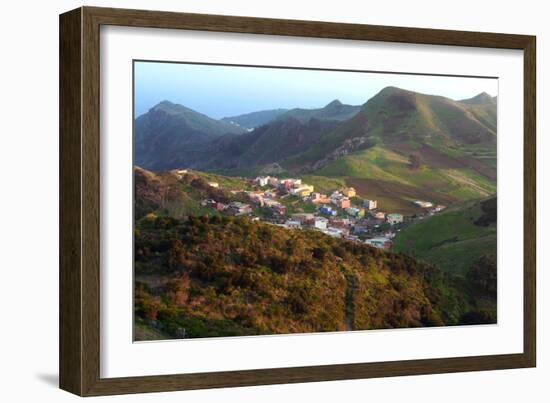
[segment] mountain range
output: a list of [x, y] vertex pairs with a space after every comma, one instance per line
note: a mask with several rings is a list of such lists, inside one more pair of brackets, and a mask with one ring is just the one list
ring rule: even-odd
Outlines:
[[223, 118], [220, 120], [238, 125], [248, 130], [251, 130], [276, 120], [284, 120], [293, 118], [305, 124], [312, 119], [332, 121], [343, 121], [349, 119], [359, 112], [361, 106], [343, 104], [338, 100], [334, 100], [322, 108], [310, 109], [301, 108], [287, 109], [281, 108], [277, 109], [254, 112], [236, 116]]
[[[336, 122], [341, 122], [353, 116], [360, 110], [359, 106], [345, 105], [336, 99], [322, 108], [314, 109], [281, 109], [262, 111], [216, 120], [185, 107], [168, 101], [163, 101], [136, 119], [134, 130], [135, 134], [135, 164], [150, 169], [169, 169], [177, 167], [188, 166], [205, 169], [223, 169], [255, 166], [275, 162], [304, 151], [316, 143], [320, 135], [336, 127]], [[258, 158], [249, 158], [254, 154]], [[278, 150], [273, 155], [274, 147]], [[273, 154], [269, 158], [265, 154]]]
[[[418, 93], [393, 87], [386, 87], [361, 106], [344, 105], [336, 99], [320, 109], [278, 109], [216, 120], [185, 107], [164, 101], [135, 120], [135, 165], [154, 171], [185, 167], [237, 176], [252, 176], [262, 173], [338, 177], [360, 190], [368, 188], [371, 197], [377, 197], [396, 209], [414, 209], [406, 200], [422, 197], [446, 204], [455, 201], [488, 196], [496, 192], [496, 157], [497, 99], [485, 93], [464, 100], [456, 101], [445, 97]], [[391, 196], [397, 192], [399, 197]]]
[[496, 142], [496, 103], [492, 98], [482, 103], [470, 104], [471, 100], [455, 101], [444, 97], [420, 94], [391, 87], [387, 87], [368, 101], [357, 115], [342, 124], [333, 132], [322, 137], [321, 141], [299, 157], [289, 160], [287, 164], [290, 168], [309, 166], [317, 168], [320, 162], [330, 159], [331, 154], [345, 146], [345, 155], [366, 143], [370, 145], [379, 144], [401, 153], [418, 151], [423, 145], [450, 155], [450, 150], [466, 146], [493, 146]]

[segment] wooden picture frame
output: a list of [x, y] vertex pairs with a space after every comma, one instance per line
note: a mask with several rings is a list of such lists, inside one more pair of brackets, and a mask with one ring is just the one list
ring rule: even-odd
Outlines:
[[[532, 367], [536, 365], [535, 252], [536, 222], [535, 218], [536, 188], [535, 136], [536, 90], [536, 42], [534, 36], [348, 24], [134, 10], [83, 7], [60, 15], [60, 346], [60, 388], [78, 395], [87, 396], [288, 383], [320, 381]], [[99, 112], [100, 29], [104, 25], [177, 29], [376, 41], [524, 50], [524, 56], [524, 278], [524, 353], [499, 355], [316, 366], [117, 378], [100, 378], [99, 256], [100, 232]]]

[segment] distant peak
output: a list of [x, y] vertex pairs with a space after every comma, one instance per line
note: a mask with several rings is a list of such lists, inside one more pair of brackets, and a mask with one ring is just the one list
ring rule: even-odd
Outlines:
[[191, 110], [180, 104], [177, 104], [167, 100], [165, 100], [160, 102], [150, 109], [150, 111], [155, 112], [160, 111], [171, 114], [175, 114]]
[[379, 94], [394, 94], [405, 93], [409, 93], [410, 91], [405, 90], [398, 87], [392, 86], [387, 86], [380, 91]]
[[163, 107], [174, 107], [177, 105], [173, 103], [172, 102], [167, 100], [163, 100], [153, 107], [154, 110], [154, 108]]
[[371, 99], [377, 98], [380, 99], [392, 98], [396, 97], [401, 98], [409, 98], [413, 97], [418, 94], [418, 93], [393, 86], [387, 86], [381, 90], [373, 97]]
[[496, 97], [492, 97], [492, 96], [485, 92], [482, 92], [477, 95], [471, 98], [462, 100], [461, 102], [471, 104], [479, 104], [483, 103], [494, 102], [496, 101]]
[[167, 100], [164, 100], [160, 102], [152, 107], [151, 110], [166, 109], [171, 109], [177, 106], [173, 103]]
[[325, 108], [328, 108], [342, 106], [343, 104], [337, 99], [335, 99], [325, 106]]
[[481, 92], [481, 93], [474, 97], [474, 99], [487, 100], [493, 99], [492, 98], [489, 94], [485, 92]]

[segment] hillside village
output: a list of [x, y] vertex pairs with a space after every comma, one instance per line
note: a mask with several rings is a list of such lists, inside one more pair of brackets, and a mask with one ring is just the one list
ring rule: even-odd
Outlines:
[[[236, 199], [226, 203], [210, 198], [201, 200], [202, 207], [214, 210], [221, 214], [249, 217], [252, 221], [259, 221], [295, 230], [306, 229], [319, 231], [329, 236], [363, 243], [386, 250], [391, 248], [392, 240], [401, 229], [412, 222], [443, 210], [446, 206], [438, 205], [434, 206], [431, 202], [418, 200], [411, 202], [425, 209], [425, 213], [408, 216], [398, 213], [385, 213], [375, 200], [358, 197], [356, 190], [351, 186], [333, 190], [330, 194], [319, 193], [314, 187], [298, 178], [280, 178], [273, 176], [260, 176], [255, 178], [242, 178], [248, 186], [242, 189], [233, 189], [229, 191]], [[180, 178], [188, 174], [189, 170], [174, 170], [173, 173]], [[208, 186], [218, 189], [224, 188], [219, 182], [209, 181]]]

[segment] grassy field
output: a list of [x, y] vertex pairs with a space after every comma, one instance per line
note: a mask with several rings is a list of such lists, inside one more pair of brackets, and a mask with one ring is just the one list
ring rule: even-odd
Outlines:
[[[438, 193], [451, 195], [457, 191], [457, 199], [464, 199], [486, 197], [494, 193], [496, 189], [495, 184], [472, 169], [467, 167], [445, 168], [435, 167], [431, 164], [422, 164], [419, 168], [413, 169], [408, 158], [395, 152], [380, 146], [353, 153], [330, 164], [316, 172], [316, 175], [334, 177], [347, 177], [380, 180], [416, 187], [437, 189]], [[471, 194], [462, 196], [460, 192], [461, 187], [470, 189]]]
[[[455, 163], [439, 164], [448, 168], [438, 167], [438, 162], [445, 158], [443, 154], [430, 151], [423, 154], [422, 162], [428, 162], [415, 169], [412, 168], [409, 159], [402, 154], [385, 148], [381, 146], [376, 146], [369, 149], [356, 152], [339, 159], [317, 171], [312, 178], [323, 177], [335, 178], [339, 181], [344, 180], [347, 185], [355, 187], [361, 197], [379, 200], [379, 208], [386, 211], [391, 211], [407, 214], [412, 214], [422, 211], [413, 204], [413, 200], [425, 200], [446, 205], [462, 201], [488, 197], [496, 192], [496, 186], [495, 182], [482, 175], [474, 169], [466, 166], [457, 159]], [[323, 184], [330, 183], [328, 179], [317, 181]]]
[[413, 224], [401, 231], [395, 239], [393, 250], [411, 255], [433, 263], [448, 273], [462, 276], [475, 260], [484, 254], [496, 254], [497, 240], [497, 232], [495, 222], [487, 226], [476, 225], [475, 221], [483, 214], [479, 202], [470, 202], [463, 205], [454, 207], [449, 210]]
[[333, 191], [341, 189], [346, 186], [346, 182], [343, 178], [322, 176], [312, 175], [305, 175], [301, 177], [302, 182], [314, 186], [315, 191], [327, 194]]
[[313, 203], [309, 202], [303, 202], [301, 198], [296, 196], [288, 196], [278, 199], [279, 203], [280, 202], [285, 206], [287, 210], [287, 214], [302, 213], [312, 213], [316, 211], [316, 207]]
[[250, 184], [240, 177], [236, 176], [228, 176], [220, 175], [213, 173], [198, 171], [192, 171], [192, 173], [205, 180], [209, 182], [218, 182], [219, 186], [227, 190], [246, 190], [250, 188]]
[[378, 209], [385, 212], [394, 212], [407, 215], [411, 215], [425, 211], [412, 202], [417, 199], [428, 200], [446, 205], [455, 202], [455, 198], [441, 195], [426, 189], [426, 190], [411, 186], [371, 179], [347, 178], [346, 181], [347, 185], [355, 188], [359, 197], [370, 199], [378, 200]]

